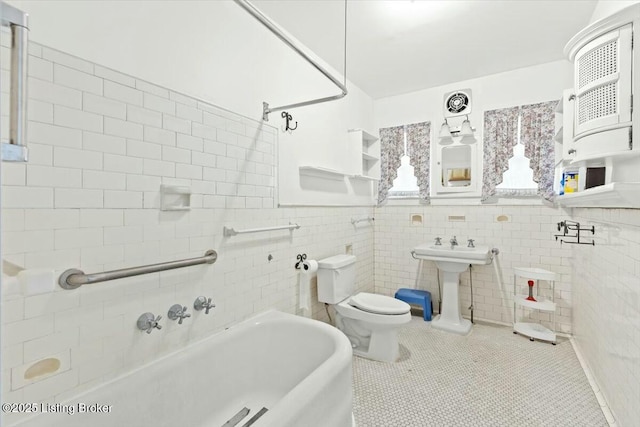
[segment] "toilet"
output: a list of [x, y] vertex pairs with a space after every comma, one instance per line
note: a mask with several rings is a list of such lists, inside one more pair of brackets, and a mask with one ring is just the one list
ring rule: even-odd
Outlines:
[[335, 324], [350, 340], [355, 355], [378, 361], [393, 362], [397, 360], [399, 354], [398, 331], [401, 326], [411, 321], [410, 307], [407, 303], [390, 297], [362, 292], [354, 295], [356, 274], [355, 267], [356, 256], [350, 255], [337, 255], [318, 261], [317, 285], [318, 289], [318, 301], [333, 305], [336, 315]]

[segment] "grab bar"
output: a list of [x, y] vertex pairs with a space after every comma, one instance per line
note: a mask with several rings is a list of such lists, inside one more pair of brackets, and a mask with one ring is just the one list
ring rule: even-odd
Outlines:
[[68, 290], [75, 289], [83, 285], [140, 275], [158, 272], [185, 267], [203, 264], [212, 264], [216, 262], [218, 253], [214, 250], [208, 250], [204, 256], [195, 258], [161, 263], [109, 271], [100, 273], [86, 274], [82, 271], [77, 269], [69, 269], [63, 272], [59, 278], [58, 283], [62, 288]]
[[12, 37], [11, 46], [10, 111], [10, 123], [9, 142], [1, 142], [1, 156], [3, 161], [18, 162], [26, 162], [28, 158], [26, 131], [27, 127], [27, 72], [28, 50], [28, 14], [4, 2], [0, 2], [0, 24], [10, 28]]
[[225, 237], [229, 237], [241, 234], [270, 231], [287, 229], [291, 230], [300, 228], [299, 224], [291, 224], [284, 226], [280, 226], [260, 228], [240, 230], [236, 230], [232, 228], [227, 227], [223, 227], [223, 233]]
[[326, 77], [342, 91], [341, 94], [287, 105], [283, 106], [270, 108], [268, 103], [263, 102], [263, 120], [268, 122], [268, 114], [272, 112], [291, 109], [315, 104], [340, 99], [346, 96], [348, 92], [346, 86], [346, 1], [345, 4], [345, 45], [344, 60], [345, 68], [344, 76], [345, 82], [341, 83], [324, 68], [303, 51], [299, 46], [279, 29], [274, 23], [247, 0], [233, 0], [255, 18], [281, 40]]
[[356, 219], [352, 218], [350, 222], [354, 225], [358, 223], [368, 221], [366, 222], [373, 221], [376, 219], [373, 217], [366, 217], [364, 218]]

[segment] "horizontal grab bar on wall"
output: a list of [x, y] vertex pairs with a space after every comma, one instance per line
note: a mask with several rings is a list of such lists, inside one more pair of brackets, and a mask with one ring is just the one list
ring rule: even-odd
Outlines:
[[28, 14], [0, 0], [0, 25], [9, 27], [11, 32], [11, 54], [10, 65], [11, 69], [10, 80], [10, 101], [9, 142], [1, 142], [1, 155], [3, 161], [20, 162], [26, 162], [28, 157], [26, 132], [27, 126], [27, 74], [28, 52]]
[[263, 102], [263, 120], [268, 121], [268, 114], [272, 112], [286, 110], [340, 99], [346, 96], [348, 92], [346, 86], [346, 0], [345, 3], [345, 36], [344, 59], [344, 83], [342, 83], [317, 62], [303, 51], [304, 50], [279, 29], [274, 23], [247, 0], [233, 0], [244, 9], [287, 45], [326, 77], [340, 89], [341, 93], [337, 95], [276, 107], [270, 108], [268, 103]]
[[232, 228], [227, 227], [223, 227], [223, 233], [225, 237], [236, 236], [234, 235], [260, 232], [271, 231], [287, 229], [290, 230], [297, 229], [301, 228], [299, 224], [291, 224], [284, 226], [280, 226], [260, 228], [240, 230], [236, 230]]
[[83, 285], [118, 279], [145, 274], [204, 264], [212, 264], [216, 262], [218, 253], [214, 250], [208, 250], [204, 256], [195, 258], [136, 267], [91, 274], [86, 274], [82, 271], [77, 269], [68, 269], [60, 276], [58, 282], [61, 287], [68, 290], [77, 288]]
[[373, 221], [376, 219], [373, 217], [363, 217], [365, 218], [356, 219], [352, 218], [350, 222], [354, 225], [358, 223], [368, 221], [366, 222]]

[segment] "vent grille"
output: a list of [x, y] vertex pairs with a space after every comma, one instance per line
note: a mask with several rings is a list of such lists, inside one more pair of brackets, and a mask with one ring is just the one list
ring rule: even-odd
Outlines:
[[583, 94], [579, 99], [578, 110], [578, 123], [583, 124], [592, 120], [617, 113], [617, 92], [616, 81], [612, 83], [602, 86], [596, 88]]
[[599, 79], [617, 72], [618, 57], [617, 53], [618, 49], [617, 39], [610, 42], [610, 43], [603, 45], [596, 49], [581, 57], [578, 62], [578, 87], [581, 88]]

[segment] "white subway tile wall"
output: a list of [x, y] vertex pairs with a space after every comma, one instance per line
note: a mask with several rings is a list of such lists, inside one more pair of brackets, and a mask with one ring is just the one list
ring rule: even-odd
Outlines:
[[[555, 296], [558, 307], [556, 313], [557, 331], [571, 333], [571, 309], [573, 305], [571, 287], [571, 245], [562, 245], [553, 237], [557, 232], [557, 223], [569, 217], [562, 210], [543, 206], [443, 206], [399, 207], [389, 206], [376, 209], [375, 242], [375, 290], [381, 294], [392, 295], [401, 287], [414, 287], [419, 262], [413, 259], [410, 252], [416, 245], [434, 242], [436, 237], [441, 237], [444, 245], [455, 235], [460, 245], [467, 245], [467, 239], [475, 239], [475, 245], [483, 245], [500, 250], [497, 260], [503, 283], [499, 285], [493, 265], [473, 265], [473, 292], [474, 320], [481, 319], [509, 324], [513, 322], [513, 267], [534, 267], [547, 269], [558, 274], [555, 290]], [[435, 262], [424, 261], [417, 288], [429, 290], [437, 312], [438, 286]], [[470, 316], [471, 297], [468, 271], [460, 274], [460, 300], [462, 316]], [[551, 319], [548, 313], [527, 313], [548, 327]], [[422, 224], [414, 225], [411, 219], [413, 214], [421, 214], [424, 219]], [[465, 221], [449, 221], [449, 215], [464, 216]], [[508, 222], [496, 221], [499, 215], [507, 215], [511, 218]]]
[[575, 209], [573, 220], [580, 222], [584, 226], [595, 226], [595, 247], [581, 246], [573, 248], [573, 268], [575, 295], [575, 306], [573, 314], [575, 340], [612, 412], [619, 426], [637, 425], [640, 415], [640, 321], [640, 211], [636, 209]]
[[[294, 267], [297, 253], [306, 253], [311, 260], [342, 253], [349, 244], [358, 258], [358, 289], [373, 291], [373, 226], [353, 227], [350, 218], [372, 216], [372, 207], [332, 208], [277, 208], [275, 204], [275, 157], [277, 129], [174, 92], [32, 42], [30, 50], [30, 89], [29, 148], [31, 156], [28, 165], [2, 163], [2, 259], [26, 268], [53, 268], [57, 275], [68, 268], [80, 268], [88, 273], [199, 256], [209, 249], [218, 250], [219, 260], [213, 264], [89, 285], [73, 291], [61, 290], [35, 296], [2, 295], [2, 354], [3, 400], [11, 402], [60, 401], [269, 308], [296, 313], [299, 277]], [[189, 186], [191, 190], [191, 211], [160, 211], [160, 184]], [[34, 361], [57, 356], [63, 363], [59, 372], [28, 382], [19, 376]], [[300, 230], [260, 233], [223, 238], [223, 225], [239, 229], [285, 225], [291, 221], [301, 225]], [[136, 329], [137, 317], [147, 311], [163, 316], [163, 328], [148, 335]], [[193, 315], [181, 325], [167, 319], [168, 308], [176, 302], [187, 306]], [[209, 315], [193, 311], [193, 301], [200, 295], [211, 297], [217, 306]], [[324, 305], [317, 302], [314, 282], [312, 317], [327, 320]], [[8, 98], [7, 87], [3, 85], [2, 100]]]

